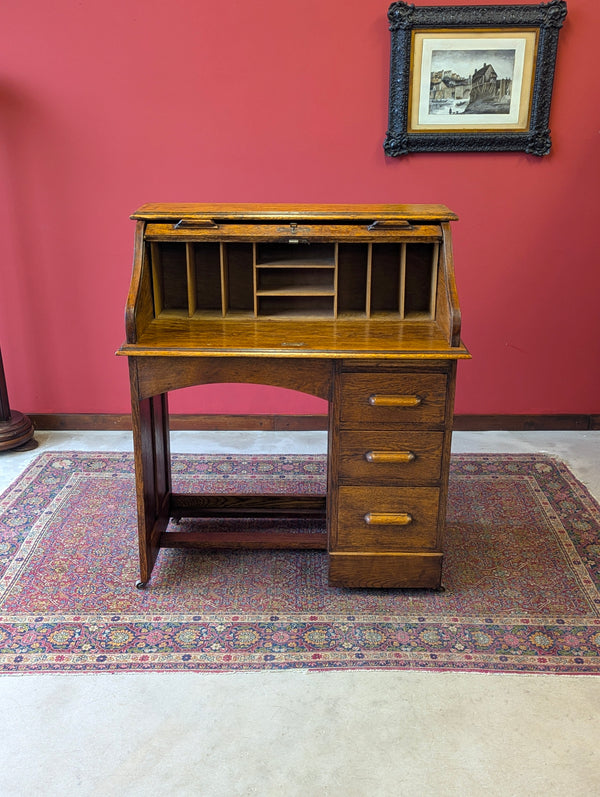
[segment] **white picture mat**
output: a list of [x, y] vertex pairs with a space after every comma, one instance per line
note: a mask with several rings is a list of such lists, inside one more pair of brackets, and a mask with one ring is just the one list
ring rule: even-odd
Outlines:
[[[522, 102], [529, 97], [528, 87], [523, 85], [523, 78], [525, 69], [528, 44], [533, 44], [530, 33], [518, 36], [475, 36], [471, 33], [459, 34], [434, 34], [418, 33], [415, 37], [415, 46], [420, 49], [418, 80], [418, 104], [412, 104], [414, 121], [416, 112], [416, 130], [421, 126], [439, 128], [455, 127], [464, 129], [493, 127], [516, 126], [523, 120]], [[501, 50], [514, 52], [514, 67], [512, 79], [510, 108], [508, 113], [488, 114], [431, 114], [429, 105], [431, 73], [435, 71], [432, 67], [433, 54], [437, 53], [438, 62], [440, 51], [446, 51], [448, 55], [448, 63], [452, 64], [452, 54], [456, 52], [483, 51]], [[484, 66], [482, 61], [477, 68]]]

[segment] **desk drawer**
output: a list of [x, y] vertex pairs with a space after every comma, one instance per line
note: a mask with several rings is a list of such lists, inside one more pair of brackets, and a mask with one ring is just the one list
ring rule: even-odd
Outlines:
[[390, 424], [444, 424], [447, 378], [445, 374], [435, 373], [343, 373], [341, 377], [341, 424], [346, 426], [370, 424], [386, 426]]
[[441, 473], [442, 450], [444, 433], [424, 431], [368, 431], [341, 431], [339, 438], [339, 475], [341, 483], [401, 484], [413, 482], [439, 480]]
[[439, 491], [435, 488], [422, 487], [412, 488], [370, 487], [340, 487], [338, 497], [338, 528], [336, 550], [357, 551], [399, 551], [419, 549], [435, 549], [437, 540], [437, 525], [439, 502]]

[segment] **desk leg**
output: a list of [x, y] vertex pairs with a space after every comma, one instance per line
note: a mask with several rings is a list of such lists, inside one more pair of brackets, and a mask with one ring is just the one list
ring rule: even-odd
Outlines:
[[171, 491], [171, 479], [167, 393], [139, 400], [132, 395], [132, 419], [135, 461], [140, 567], [140, 579], [136, 586], [143, 587], [149, 579], [158, 554], [160, 535], [167, 527], [169, 520], [169, 507]]

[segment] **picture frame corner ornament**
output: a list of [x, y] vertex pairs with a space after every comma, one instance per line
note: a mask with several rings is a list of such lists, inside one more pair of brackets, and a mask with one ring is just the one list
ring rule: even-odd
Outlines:
[[398, 136], [393, 134], [388, 130], [384, 143], [384, 150], [385, 154], [392, 157], [401, 155], [408, 154], [408, 138], [406, 134]]
[[550, 27], [562, 28], [567, 15], [567, 4], [566, 0], [549, 0], [549, 2], [543, 2], [539, 5], [545, 20], [545, 24]]
[[412, 18], [415, 11], [415, 5], [407, 3], [402, 0], [396, 0], [389, 6], [387, 14], [390, 27], [390, 30], [395, 30], [401, 28], [410, 27], [412, 22]]
[[546, 129], [534, 131], [530, 137], [524, 151], [528, 154], [536, 155], [541, 157], [549, 154], [551, 147], [551, 138], [550, 131], [547, 127]]

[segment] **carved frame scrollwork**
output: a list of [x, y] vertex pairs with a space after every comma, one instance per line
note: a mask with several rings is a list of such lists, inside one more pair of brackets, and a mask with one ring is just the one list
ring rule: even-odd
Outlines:
[[[551, 147], [549, 119], [559, 32], [566, 17], [567, 9], [565, 0], [552, 0], [538, 5], [452, 6], [419, 7], [400, 1], [392, 3], [388, 11], [389, 28], [391, 32], [391, 52], [388, 131], [384, 143], [385, 154], [394, 157], [414, 152], [499, 151], [521, 151], [538, 156], [549, 154]], [[409, 99], [414, 31], [444, 31], [450, 34], [461, 29], [484, 29], [488, 28], [509, 32], [513, 29], [538, 30], [528, 129], [524, 131], [496, 130], [492, 131], [462, 130], [455, 132], [426, 131], [412, 132], [409, 127]]]

